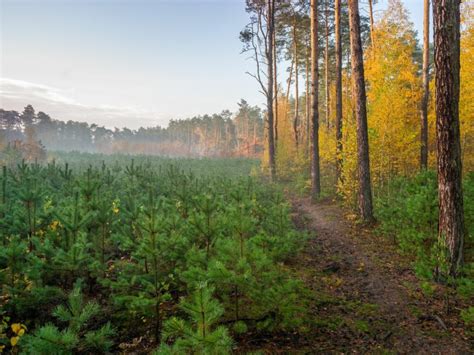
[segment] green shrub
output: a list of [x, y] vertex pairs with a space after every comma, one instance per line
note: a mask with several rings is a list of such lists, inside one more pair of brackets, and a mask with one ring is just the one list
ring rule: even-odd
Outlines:
[[[379, 191], [375, 200], [376, 205], [375, 209], [377, 218], [380, 222], [379, 231], [394, 239], [403, 253], [416, 256], [415, 269], [420, 278], [432, 279], [436, 276], [443, 278], [447, 276], [433, 274], [436, 269], [442, 273], [444, 247], [438, 242], [438, 203], [437, 180], [435, 172], [431, 171], [425, 171], [413, 177], [399, 177], [392, 180], [383, 190]], [[470, 274], [469, 270], [474, 260], [474, 174], [470, 173], [464, 178], [464, 203], [465, 221], [467, 233], [466, 241], [465, 274]], [[464, 291], [472, 287], [469, 281], [462, 279], [458, 281]]]
[[215, 326], [224, 312], [223, 307], [212, 296], [214, 289], [202, 282], [197, 288], [189, 299], [183, 299], [180, 303], [180, 307], [186, 314], [189, 318], [189, 321], [174, 317], [166, 321], [164, 325], [164, 339], [174, 339], [173, 346], [162, 345], [154, 354], [180, 354], [187, 353], [210, 354], [223, 354], [230, 353], [233, 342], [224, 326]]
[[67, 327], [62, 330], [52, 324], [47, 324], [39, 328], [31, 335], [25, 336], [25, 343], [22, 347], [23, 352], [29, 354], [71, 354], [75, 352], [93, 351], [96, 352], [107, 352], [113, 344], [110, 338], [114, 335], [114, 331], [109, 322], [97, 329], [93, 330], [88, 330], [91, 326], [90, 321], [100, 312], [100, 308], [97, 303], [92, 301], [87, 303], [84, 302], [80, 284], [78, 281], [69, 295], [67, 306], [60, 305], [53, 310], [53, 314], [61, 323], [67, 323]]

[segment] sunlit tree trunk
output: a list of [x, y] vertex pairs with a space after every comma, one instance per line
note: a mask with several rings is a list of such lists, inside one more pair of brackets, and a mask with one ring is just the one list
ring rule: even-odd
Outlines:
[[341, 0], [335, 0], [335, 41], [336, 63], [336, 77], [335, 81], [336, 89], [336, 156], [336, 177], [338, 183], [341, 179], [342, 163], [342, 95], [342, 58], [341, 35]]
[[257, 138], [257, 126], [255, 122], [254, 121], [253, 129], [254, 127], [253, 140], [253, 155], [251, 156], [255, 156], [256, 152]]
[[309, 154], [310, 146], [310, 69], [309, 60], [310, 52], [309, 47], [308, 45], [307, 54], [305, 57], [305, 64], [306, 78], [305, 82], [306, 84], [305, 105], [305, 109], [306, 135], [306, 154]]
[[357, 128], [358, 167], [359, 189], [359, 209], [362, 219], [366, 222], [371, 222], [373, 218], [372, 197], [370, 171], [369, 154], [368, 129], [367, 124], [366, 97], [364, 74], [363, 53], [360, 30], [360, 21], [358, 0], [349, 0], [349, 23], [350, 27], [351, 59], [353, 89], [353, 93], [355, 105]]
[[423, 76], [423, 94], [421, 104], [421, 113], [420, 154], [420, 166], [423, 171], [428, 167], [428, 111], [429, 89], [429, 37], [430, 7], [430, 0], [424, 0], [424, 26], [423, 49], [423, 66], [422, 70]]
[[438, 234], [440, 240], [444, 242], [447, 248], [450, 267], [449, 271], [452, 276], [456, 276], [463, 262], [464, 233], [465, 234], [463, 209], [462, 176], [459, 117], [460, 69], [460, 0], [433, 0], [434, 37], [435, 90], [436, 98], [436, 121], [438, 164], [439, 229]]
[[291, 64], [288, 78], [287, 79], [287, 87], [286, 96], [286, 100], [287, 104], [289, 102], [290, 94], [290, 89], [293, 76], [294, 63], [294, 59], [293, 57]]
[[374, 25], [373, 6], [373, 0], [368, 0], [369, 4], [369, 10], [370, 28], [370, 33], [371, 45], [374, 46], [374, 35], [373, 33], [374, 29]]
[[311, 41], [311, 194], [313, 199], [319, 199], [321, 190], [320, 179], [320, 169], [319, 146], [319, 123], [318, 100], [318, 96], [319, 92], [318, 87], [319, 78], [318, 73], [318, 15], [317, 10], [318, 4], [318, 0], [311, 0], [310, 7]]
[[298, 151], [299, 143], [298, 125], [299, 115], [299, 104], [298, 79], [299, 75], [298, 66], [298, 57], [297, 34], [297, 23], [295, 17], [293, 27], [293, 42], [295, 73], [295, 99], [294, 114], [293, 127], [296, 149]]
[[327, 131], [330, 127], [330, 94], [329, 71], [329, 13], [328, 0], [325, 0], [325, 92], [326, 119]]
[[277, 65], [277, 61], [276, 38], [276, 31], [274, 28], [272, 40], [273, 52], [273, 66], [274, 82], [273, 81], [274, 88], [274, 113], [275, 117], [274, 130], [274, 136], [275, 144], [277, 147], [278, 143], [278, 118], [279, 120], [278, 113], [278, 88]]
[[250, 146], [252, 139], [252, 123], [250, 117], [247, 118], [247, 123], [246, 128], [247, 126], [246, 140], [247, 150], [249, 153]]
[[276, 177], [275, 146], [274, 135], [274, 116], [273, 105], [274, 95], [273, 88], [274, 82], [273, 67], [274, 59], [273, 55], [274, 51], [273, 49], [274, 25], [274, 10], [275, 0], [267, 0], [267, 24], [268, 28], [267, 33], [268, 38], [266, 51], [267, 63], [267, 77], [268, 81], [267, 86], [267, 103], [268, 137], [269, 161], [270, 171], [272, 181], [275, 181]]

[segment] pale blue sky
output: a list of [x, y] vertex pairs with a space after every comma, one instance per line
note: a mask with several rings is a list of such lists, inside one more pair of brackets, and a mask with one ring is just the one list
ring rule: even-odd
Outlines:
[[[162, 125], [172, 118], [183, 118], [199, 114], [219, 112], [224, 109], [235, 110], [237, 101], [243, 97], [252, 104], [262, 105], [264, 101], [255, 82], [244, 72], [253, 69], [253, 63], [240, 54], [239, 32], [248, 21], [244, 0], [177, 0], [171, 1], [147, 0], [0, 0], [0, 108], [21, 110], [28, 102], [59, 119], [83, 120], [111, 127], [132, 127]], [[422, 0], [405, 0], [417, 29], [421, 32]], [[388, 1], [381, 0], [375, 11], [380, 11]]]

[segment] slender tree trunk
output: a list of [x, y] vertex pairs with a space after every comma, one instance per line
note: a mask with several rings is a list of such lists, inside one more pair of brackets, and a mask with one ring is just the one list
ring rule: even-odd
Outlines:
[[274, 124], [275, 128], [274, 129], [274, 134], [275, 144], [277, 147], [278, 143], [278, 86], [277, 67], [277, 63], [276, 42], [276, 32], [274, 29], [273, 38], [272, 36], [273, 56], [273, 63], [274, 83], [273, 81], [274, 89], [274, 96], [275, 94], [274, 103], [275, 103], [274, 108], [275, 123]]
[[318, 100], [318, 84], [319, 80], [318, 71], [318, 8], [318, 0], [311, 0], [310, 7], [311, 39], [311, 110], [311, 179], [311, 195], [314, 200], [319, 199], [321, 190], [320, 179], [319, 139], [319, 123]]
[[[247, 150], [249, 149], [248, 147], [250, 140], [250, 127], [251, 121], [247, 113], [246, 116], [246, 125], [247, 129], [246, 138], [245, 140], [247, 145]], [[276, 145], [276, 142], [275, 143]]]
[[325, 0], [325, 88], [325, 93], [326, 119], [327, 131], [330, 127], [330, 96], [329, 73], [329, 13], [328, 0]]
[[256, 126], [257, 127], [255, 122], [254, 121], [253, 128], [254, 126], [253, 141], [253, 155], [251, 156], [255, 156], [256, 152], [257, 138], [257, 130]]
[[445, 244], [449, 252], [448, 259], [450, 267], [449, 271], [452, 276], [456, 276], [463, 262], [464, 234], [465, 234], [463, 210], [462, 175], [459, 116], [460, 68], [460, 0], [433, 0], [434, 38], [435, 88], [436, 98], [436, 120], [438, 164], [439, 224], [438, 236]]
[[366, 104], [366, 96], [364, 76], [363, 51], [360, 33], [360, 27], [359, 4], [358, 0], [349, 0], [349, 19], [350, 31], [352, 75], [353, 87], [353, 94], [355, 102], [357, 129], [358, 163], [359, 191], [359, 208], [361, 216], [365, 222], [371, 222], [373, 218], [372, 197], [370, 171], [368, 134]]
[[276, 177], [275, 149], [274, 134], [274, 122], [273, 101], [274, 97], [273, 86], [273, 82], [274, 78], [273, 73], [273, 63], [274, 59], [273, 54], [274, 53], [273, 48], [274, 26], [274, 8], [275, 0], [267, 0], [268, 15], [267, 22], [267, 37], [268, 35], [266, 52], [267, 62], [267, 77], [268, 81], [267, 86], [267, 98], [268, 132], [268, 141], [270, 173], [272, 181], [275, 181]]
[[373, 33], [374, 29], [374, 25], [373, 6], [373, 0], [368, 0], [369, 4], [369, 10], [370, 28], [370, 33], [371, 45], [374, 46], [374, 35]]
[[342, 58], [341, 35], [341, 0], [335, 0], [335, 40], [336, 62], [336, 136], [336, 177], [338, 183], [341, 179], [342, 165], [342, 95]]
[[305, 105], [305, 109], [306, 135], [306, 154], [309, 154], [310, 146], [310, 71], [309, 60], [310, 52], [309, 47], [308, 45], [307, 54], [305, 57], [305, 64], [306, 78], [305, 82], [306, 84]]
[[427, 169], [428, 163], [428, 111], [429, 89], [429, 37], [430, 7], [430, 0], [424, 0], [424, 26], [423, 49], [423, 66], [422, 70], [423, 76], [423, 94], [421, 104], [421, 113], [420, 156], [420, 166], [421, 170]]
[[290, 92], [291, 83], [293, 75], [294, 62], [294, 58], [293, 58], [291, 63], [289, 75], [287, 80], [287, 84], [286, 99], [287, 103], [289, 102]]
[[293, 39], [295, 71], [295, 97], [294, 116], [293, 127], [296, 149], [298, 152], [299, 142], [298, 128], [299, 112], [299, 105], [298, 78], [299, 74], [298, 69], [298, 58], [297, 35], [297, 28], [296, 30], [297, 23], [295, 17], [293, 28]]

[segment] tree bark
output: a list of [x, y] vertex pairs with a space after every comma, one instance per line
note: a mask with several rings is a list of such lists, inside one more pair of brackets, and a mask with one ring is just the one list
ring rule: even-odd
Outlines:
[[273, 63], [274, 59], [273, 55], [274, 19], [274, 8], [275, 0], [267, 0], [267, 36], [268, 36], [266, 52], [267, 62], [267, 77], [268, 81], [267, 86], [267, 107], [268, 129], [269, 162], [270, 170], [271, 180], [275, 182], [276, 176], [275, 149], [274, 134], [274, 122], [273, 99], [274, 99], [273, 84], [274, 77], [273, 74]]
[[274, 129], [274, 137], [276, 147], [278, 144], [278, 88], [277, 67], [276, 45], [276, 31], [274, 28], [272, 40], [273, 52], [273, 68], [274, 80], [273, 84], [274, 88], [274, 96], [275, 94], [274, 103], [274, 114], [275, 118]]
[[373, 7], [373, 0], [368, 0], [369, 4], [369, 10], [370, 28], [370, 33], [371, 45], [374, 46], [374, 36], [373, 32], [374, 28], [374, 24]]
[[290, 93], [291, 84], [293, 75], [294, 61], [294, 57], [291, 62], [289, 75], [287, 79], [287, 85], [286, 98], [286, 102], [289, 103]]
[[299, 116], [299, 99], [298, 101], [299, 96], [298, 85], [299, 85], [298, 80], [299, 73], [298, 68], [298, 57], [297, 34], [297, 22], [295, 16], [293, 26], [293, 42], [295, 73], [295, 99], [294, 114], [293, 127], [296, 149], [298, 152], [299, 144], [298, 124]]
[[430, 8], [430, 0], [424, 0], [424, 26], [423, 49], [423, 65], [422, 69], [423, 79], [423, 93], [421, 103], [421, 117], [420, 148], [420, 166], [421, 170], [427, 169], [428, 163], [428, 111], [429, 89], [429, 28], [430, 16], [429, 12]]
[[433, 0], [434, 37], [435, 90], [436, 98], [436, 121], [438, 164], [438, 181], [439, 215], [438, 237], [447, 246], [448, 254], [449, 272], [451, 276], [456, 276], [463, 262], [464, 234], [465, 234], [463, 208], [461, 151], [460, 140], [459, 112], [460, 74], [460, 0]]
[[326, 120], [327, 129], [329, 132], [330, 124], [330, 98], [329, 75], [329, 13], [328, 0], [325, 0], [325, 92]]
[[309, 154], [310, 148], [310, 67], [309, 63], [310, 49], [308, 45], [307, 47], [305, 59], [305, 64], [306, 78], [305, 82], [306, 86], [305, 101], [305, 108], [306, 136], [306, 154]]
[[341, 178], [342, 166], [342, 95], [342, 58], [341, 35], [341, 0], [335, 0], [335, 41], [336, 63], [336, 77], [335, 81], [336, 89], [336, 156], [336, 181], [339, 182]]
[[372, 222], [373, 218], [372, 195], [371, 186], [369, 152], [368, 129], [367, 124], [366, 97], [363, 58], [363, 50], [361, 41], [359, 7], [358, 0], [349, 0], [349, 19], [350, 31], [351, 57], [353, 92], [355, 103], [357, 130], [358, 166], [359, 190], [359, 209], [362, 219], [366, 222]]
[[320, 169], [319, 146], [319, 133], [318, 90], [319, 77], [318, 68], [318, 15], [317, 11], [318, 4], [318, 0], [311, 0], [310, 6], [311, 48], [311, 195], [314, 200], [319, 199], [321, 190], [320, 179]]

